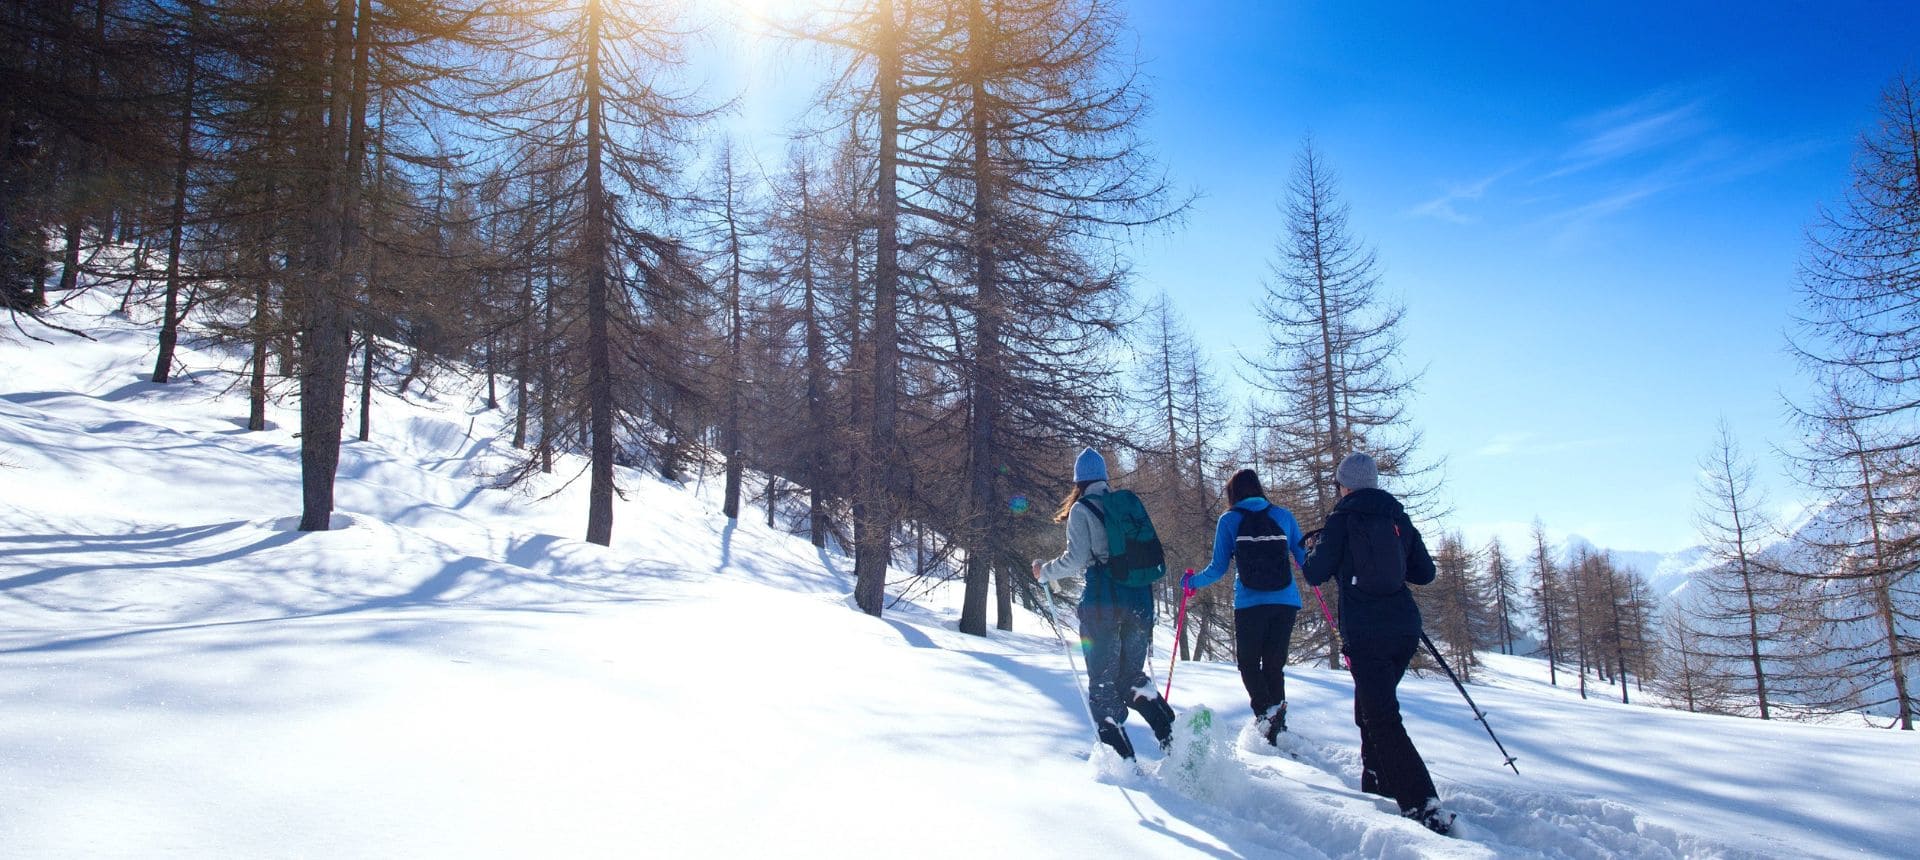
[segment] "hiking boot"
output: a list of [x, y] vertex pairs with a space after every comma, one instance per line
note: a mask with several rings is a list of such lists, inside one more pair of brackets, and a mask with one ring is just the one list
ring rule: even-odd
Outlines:
[[1131, 707], [1145, 719], [1163, 751], [1169, 750], [1171, 746], [1173, 724], [1176, 716], [1170, 705], [1157, 692], [1150, 688], [1144, 693], [1137, 689]]
[[1260, 729], [1263, 737], [1269, 745], [1277, 746], [1277, 738], [1280, 733], [1287, 731], [1286, 722], [1286, 714], [1287, 706], [1284, 701], [1269, 710], [1268, 714], [1260, 720]]
[[1431, 831], [1444, 836], [1451, 834], [1456, 815], [1443, 810], [1437, 798], [1430, 798], [1423, 806], [1402, 811], [1402, 816], [1418, 822]]
[[1130, 761], [1135, 759], [1135, 751], [1132, 744], [1123, 727], [1115, 724], [1109, 720], [1103, 720], [1098, 727], [1099, 739], [1113, 749], [1122, 757]]

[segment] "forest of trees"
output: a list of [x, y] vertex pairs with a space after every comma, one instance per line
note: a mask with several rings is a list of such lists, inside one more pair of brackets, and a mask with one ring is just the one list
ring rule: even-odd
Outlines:
[[[1333, 468], [1347, 451], [1369, 450], [1422, 524], [1444, 520], [1441, 461], [1423, 456], [1413, 409], [1418, 376], [1401, 362], [1404, 315], [1341, 197], [1333, 155], [1305, 140], [1277, 200], [1284, 219], [1265, 283], [1245, 285], [1269, 339], [1231, 368], [1213, 365], [1171, 299], [1130, 282], [1127, 241], [1175, 226], [1191, 201], [1165, 177], [1138, 135], [1147, 97], [1113, 0], [871, 0], [785, 30], [783, 39], [829, 60], [831, 74], [780, 163], [768, 168], [713, 131], [729, 96], [697, 89], [687, 66], [696, 28], [653, 5], [587, 0], [23, 0], [0, 12], [0, 294], [15, 338], [65, 327], [48, 310], [82, 289], [107, 290], [155, 317], [153, 383], [174, 382], [187, 331], [243, 358], [221, 371], [249, 394], [248, 428], [265, 431], [268, 401], [298, 402], [305, 530], [329, 528], [340, 447], [373, 432], [376, 388], [406, 397], [457, 365], [486, 375], [488, 407], [510, 411], [515, 461], [499, 480], [586, 480], [582, 535], [599, 545], [646, 524], [614, 521], [621, 466], [676, 479], [722, 474], [724, 517], [761, 505], [768, 524], [852, 551], [857, 606], [885, 612], [890, 567], [965, 583], [961, 630], [1011, 629], [1014, 603], [1038, 603], [1026, 560], [1058, 552], [1058, 530], [1044, 517], [1081, 445], [1099, 446], [1154, 513], [1173, 565], [1205, 562], [1226, 473], [1249, 464], [1308, 528], [1333, 509]], [[1701, 534], [1711, 560], [1686, 603], [1669, 607], [1604, 552], [1559, 557], [1538, 523], [1527, 546], [1475, 545], [1440, 523], [1427, 534], [1442, 576], [1419, 596], [1434, 641], [1465, 678], [1488, 651], [1545, 657], [1551, 682], [1628, 701], [1643, 683], [1676, 706], [1762, 717], [1871, 707], [1912, 728], [1920, 619], [1920, 332], [1920, 93], [1898, 78], [1861, 143], [1852, 187], [1812, 228], [1793, 346], [1825, 396], [1796, 406], [1806, 441], [1794, 451], [1806, 484], [1842, 522], [1784, 551], [1738, 444], [1724, 428], [1703, 465]], [[1194, 599], [1179, 649], [1183, 659], [1232, 658], [1231, 589], [1214, 587]], [[1298, 659], [1338, 663], [1338, 641], [1310, 604], [1295, 635]], [[1164, 606], [1178, 603], [1177, 575], [1161, 585]]]

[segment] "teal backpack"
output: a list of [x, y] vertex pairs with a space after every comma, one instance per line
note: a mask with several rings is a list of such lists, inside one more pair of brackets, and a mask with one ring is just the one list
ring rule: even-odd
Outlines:
[[1163, 546], [1144, 506], [1136, 494], [1126, 490], [1114, 490], [1104, 495], [1105, 511], [1086, 497], [1079, 500], [1105, 525], [1108, 541], [1108, 574], [1116, 584], [1129, 587], [1144, 587], [1163, 578], [1166, 572]]

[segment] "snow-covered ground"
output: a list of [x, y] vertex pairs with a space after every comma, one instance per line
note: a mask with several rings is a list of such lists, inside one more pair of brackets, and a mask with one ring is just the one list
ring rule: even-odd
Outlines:
[[1186, 733], [1168, 760], [1133, 726], [1144, 760], [1138, 771], [1096, 748], [1068, 655], [1040, 616], [1021, 614], [1015, 632], [977, 638], [956, 633], [957, 589], [933, 589], [873, 619], [849, 607], [849, 562], [765, 527], [757, 512], [729, 527], [708, 492], [624, 471], [612, 548], [583, 544], [584, 485], [487, 490], [505, 460], [501, 414], [483, 411], [470, 384], [415, 405], [377, 398], [374, 441], [344, 446], [337, 531], [300, 534], [296, 413], [279, 408], [268, 432], [244, 433], [245, 400], [216, 353], [185, 349], [179, 382], [150, 384], [150, 327], [81, 311], [63, 318], [102, 339], [0, 343], [0, 673], [0, 857], [834, 856], [839, 857], [1911, 857], [1920, 840], [1920, 745], [1913, 734], [1698, 716], [1595, 699], [1545, 685], [1537, 662], [1492, 656], [1473, 692], [1521, 768], [1512, 774], [1445, 678], [1411, 678], [1401, 689], [1410, 727], [1460, 822], [1457, 839], [1433, 836], [1357, 790], [1357, 744], [1346, 677], [1318, 666], [1290, 670], [1290, 756], [1248, 745], [1242, 691], [1232, 666], [1179, 666], [1172, 701], [1184, 713], [1207, 704], [1220, 714], [1212, 732]]

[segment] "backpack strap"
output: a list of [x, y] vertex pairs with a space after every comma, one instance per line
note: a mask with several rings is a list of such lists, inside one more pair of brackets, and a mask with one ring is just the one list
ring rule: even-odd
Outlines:
[[[1110, 563], [1112, 554], [1110, 543], [1096, 540], [1092, 548], [1096, 565], [1104, 565]], [[1095, 516], [1104, 532], [1107, 526], [1107, 519], [1101, 508], [1095, 503], [1091, 497], [1083, 496], [1075, 504], [1082, 505]]]

